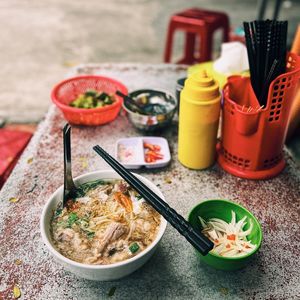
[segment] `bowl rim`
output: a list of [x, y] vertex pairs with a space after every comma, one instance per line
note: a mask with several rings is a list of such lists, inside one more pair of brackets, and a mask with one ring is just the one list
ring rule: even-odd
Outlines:
[[125, 103], [123, 100], [122, 107], [126, 112], [136, 116], [140, 116], [151, 117], [156, 117], [160, 115], [167, 115], [171, 113], [175, 113], [176, 110], [178, 105], [178, 101], [176, 97], [169, 91], [164, 89], [152, 88], [139, 88], [128, 93], [129, 97], [130, 95], [131, 94], [139, 91], [150, 90], [160, 92], [167, 94], [172, 97], [175, 102], [175, 105], [173, 109], [168, 112], [164, 114], [152, 115], [146, 115], [137, 113], [132, 111], [127, 107], [126, 108]]
[[190, 223], [190, 218], [191, 216], [198, 207], [203, 204], [214, 201], [217, 202], [222, 202], [228, 204], [233, 204], [233, 205], [238, 207], [247, 212], [252, 218], [256, 224], [259, 229], [259, 240], [257, 244], [257, 246], [253, 251], [242, 256], [234, 257], [227, 257], [221, 256], [210, 251], [207, 255], [221, 259], [232, 261], [235, 261], [246, 258], [253, 255], [258, 251], [261, 246], [261, 245], [263, 238], [263, 234], [261, 226], [259, 222], [255, 216], [247, 209], [243, 206], [230, 200], [224, 199], [208, 199], [210, 200], [205, 200], [195, 205], [190, 211], [188, 215], [188, 219]]
[[56, 95], [61, 86], [67, 83], [81, 79], [92, 78], [102, 80], [107, 80], [119, 86], [119, 91], [120, 89], [123, 93], [127, 95], [128, 94], [128, 90], [126, 86], [124, 84], [117, 80], [106, 76], [98, 75], [79, 75], [81, 76], [76, 76], [68, 78], [56, 84], [53, 88], [51, 92], [51, 96], [52, 102], [64, 111], [76, 113], [81, 113], [85, 114], [92, 113], [97, 113], [111, 110], [122, 106], [123, 102], [123, 101], [122, 97], [118, 96], [116, 96], [116, 101], [113, 103], [109, 105], [103, 107], [93, 108], [85, 109], [87, 108], [80, 108], [72, 107], [61, 102], [57, 99]]
[[[65, 263], [76, 267], [94, 270], [102, 270], [118, 268], [118, 267], [128, 265], [144, 256], [154, 248], [160, 241], [165, 232], [167, 226], [167, 222], [161, 215], [161, 223], [159, 229], [155, 238], [149, 246], [138, 254], [137, 255], [123, 261], [105, 265], [93, 265], [81, 263], [72, 260], [66, 257], [59, 252], [51, 243], [47, 236], [46, 231], [45, 218], [48, 213], [50, 206], [55, 199], [57, 195], [62, 191], [64, 185], [62, 185], [54, 191], [48, 199], [43, 208], [42, 213], [40, 219], [40, 230], [43, 242], [47, 247], [49, 251], [52, 255]], [[83, 178], [93, 175], [97, 175], [105, 173], [111, 173], [111, 175], [115, 175], [119, 176], [111, 179], [115, 179], [122, 178], [113, 170], [108, 169], [104, 169], [100, 170], [83, 174], [74, 178], [75, 182]], [[150, 187], [154, 187], [162, 194], [159, 188], [155, 185], [148, 179], [138, 174], [132, 173], [140, 179], [145, 180], [146, 184], [150, 183]], [[102, 177], [105, 179], [110, 179], [106, 177], [106, 178]]]

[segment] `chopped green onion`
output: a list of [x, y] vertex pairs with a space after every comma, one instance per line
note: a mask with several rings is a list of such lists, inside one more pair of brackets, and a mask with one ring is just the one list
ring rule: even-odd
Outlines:
[[99, 185], [104, 185], [108, 183], [109, 182], [104, 181], [100, 179], [101, 180], [97, 180], [85, 183], [79, 186], [77, 190], [77, 197], [82, 197], [86, 195], [86, 193], [92, 189], [96, 188]]
[[95, 236], [95, 232], [87, 231], [86, 234], [89, 239], [91, 239]]
[[68, 221], [67, 220], [68, 224], [68, 227], [72, 227], [73, 224], [79, 219], [77, 215], [77, 214], [72, 212], [72, 213], [69, 214]]
[[139, 249], [140, 248], [138, 244], [136, 242], [134, 243], [129, 246], [129, 251], [130, 249], [131, 253], [136, 253]]

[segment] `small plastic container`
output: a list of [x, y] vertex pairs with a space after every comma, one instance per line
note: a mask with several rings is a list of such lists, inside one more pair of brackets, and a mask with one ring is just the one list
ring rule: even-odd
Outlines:
[[[119, 139], [116, 143], [115, 152], [115, 156], [118, 161], [127, 168], [132, 169], [138, 169], [144, 166], [147, 168], [157, 168], [167, 166], [171, 159], [171, 157], [168, 143], [166, 139], [161, 137], [133, 137], [131, 138], [127, 138]], [[160, 159], [158, 159], [154, 162], [146, 162], [145, 157], [145, 152], [148, 150], [144, 148], [144, 143], [148, 143], [154, 145], [158, 145], [160, 148], [159, 152], [163, 157]]]

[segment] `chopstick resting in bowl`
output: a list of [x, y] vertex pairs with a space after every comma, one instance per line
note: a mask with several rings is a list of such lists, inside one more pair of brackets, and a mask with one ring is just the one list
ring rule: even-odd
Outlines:
[[186, 238], [189, 243], [199, 251], [202, 255], [206, 255], [209, 251], [213, 249], [214, 244], [206, 237], [200, 232], [196, 232], [193, 228], [188, 221], [187, 221], [172, 208], [150, 189], [135, 176], [111, 156], [98, 145], [93, 147], [96, 153], [100, 155], [114, 170], [144, 198], [149, 204], [153, 206], [155, 210], [161, 214], [178, 232]]

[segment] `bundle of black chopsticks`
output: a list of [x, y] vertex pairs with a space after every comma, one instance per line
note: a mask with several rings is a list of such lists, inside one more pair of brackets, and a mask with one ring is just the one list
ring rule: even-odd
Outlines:
[[260, 21], [244, 22], [244, 28], [251, 78], [252, 87], [261, 106], [266, 106], [269, 87], [272, 81], [281, 74], [285, 72], [287, 45], [286, 47], [288, 21], [264, 20], [266, 21]]

